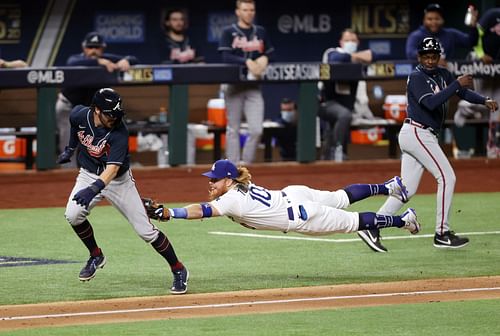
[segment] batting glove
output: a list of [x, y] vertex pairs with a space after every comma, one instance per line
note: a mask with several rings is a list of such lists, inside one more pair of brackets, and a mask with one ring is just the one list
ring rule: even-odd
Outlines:
[[83, 189], [79, 191], [74, 195], [73, 200], [78, 204], [85, 207], [87, 210], [88, 208], [90, 203], [95, 196], [105, 187], [105, 183], [100, 179], [97, 179], [95, 182], [88, 187]]
[[71, 158], [74, 153], [75, 149], [70, 147], [66, 146], [64, 151], [59, 155], [56, 162], [59, 164], [62, 164], [67, 163], [71, 161]]

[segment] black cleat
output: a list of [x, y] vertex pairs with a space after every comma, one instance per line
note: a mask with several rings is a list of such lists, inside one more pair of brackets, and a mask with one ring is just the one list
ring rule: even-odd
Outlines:
[[102, 253], [101, 255], [94, 257], [91, 256], [88, 260], [85, 266], [84, 266], [80, 272], [79, 276], [79, 280], [82, 281], [88, 281], [94, 278], [96, 273], [97, 269], [102, 268], [105, 266], [106, 262], [106, 258]]
[[172, 272], [174, 278], [172, 286], [170, 290], [171, 294], [183, 294], [187, 292], [187, 288], [189, 277], [189, 272], [186, 267], [183, 267], [183, 268], [177, 271]]
[[383, 253], [389, 251], [381, 244], [380, 237], [380, 233], [378, 229], [373, 229], [371, 230], [366, 230], [358, 231], [357, 233], [360, 238], [375, 252], [381, 252]]
[[455, 249], [460, 248], [465, 246], [469, 243], [469, 239], [466, 237], [460, 237], [456, 235], [453, 231], [446, 231], [441, 235], [437, 233], [435, 234], [434, 239], [434, 243], [433, 245], [438, 248], [450, 248]]

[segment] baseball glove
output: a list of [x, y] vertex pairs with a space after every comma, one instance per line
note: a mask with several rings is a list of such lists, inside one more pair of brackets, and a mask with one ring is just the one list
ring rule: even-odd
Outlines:
[[154, 200], [150, 198], [141, 198], [142, 202], [147, 214], [150, 219], [155, 219], [161, 221], [168, 221], [170, 218], [168, 209], [166, 212], [163, 205], [158, 203]]

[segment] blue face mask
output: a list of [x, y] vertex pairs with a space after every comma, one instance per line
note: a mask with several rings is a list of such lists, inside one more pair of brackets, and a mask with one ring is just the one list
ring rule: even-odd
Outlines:
[[355, 42], [351, 41], [347, 41], [343, 43], [343, 50], [349, 54], [351, 54], [357, 51], [358, 44]]
[[281, 118], [286, 122], [291, 123], [295, 121], [295, 112], [293, 111], [281, 111]]

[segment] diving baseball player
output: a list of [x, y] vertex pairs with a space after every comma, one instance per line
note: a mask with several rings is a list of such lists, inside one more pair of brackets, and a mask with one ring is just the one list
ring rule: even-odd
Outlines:
[[149, 217], [167, 221], [172, 218], [196, 219], [219, 216], [226, 216], [243, 226], [250, 229], [280, 231], [285, 233], [290, 232], [296, 232], [308, 235], [323, 235], [335, 233], [346, 233], [375, 228], [399, 227], [409, 230], [413, 235], [421, 230], [414, 210], [410, 208], [401, 216], [387, 216], [369, 212], [350, 212], [342, 210], [355, 202], [371, 196], [380, 194], [390, 195], [406, 201], [406, 189], [398, 176], [382, 184], [355, 184], [333, 192], [317, 190], [304, 186], [296, 185], [287, 187], [282, 190], [270, 190], [252, 183], [248, 168], [241, 166], [237, 168], [230, 160], [218, 160], [213, 165], [210, 171], [202, 174], [209, 178], [209, 196], [210, 202], [190, 205], [182, 208], [165, 209], [161, 206], [156, 208], [150, 208], [145, 204]]
[[113, 89], [104, 88], [97, 91], [94, 96], [90, 107], [79, 105], [74, 108], [70, 115], [71, 133], [69, 144], [64, 151], [58, 158], [58, 163], [69, 162], [76, 148], [79, 148], [77, 160], [81, 167], [75, 184], [69, 197], [65, 212], [65, 216], [75, 232], [89, 250], [90, 258], [79, 274], [79, 280], [84, 281], [91, 280], [95, 276], [97, 269], [103, 268], [106, 262], [106, 258], [95, 240], [92, 226], [87, 217], [98, 202], [105, 198], [126, 218], [140, 237], [154, 248], [169, 264], [173, 273], [174, 281], [171, 290], [171, 294], [182, 294], [187, 291], [188, 271], [177, 258], [173, 246], [165, 235], [151, 223], [145, 211], [129, 167], [128, 136], [128, 131], [123, 119], [122, 99]]
[[[240, 157], [245, 164], [254, 162], [255, 154], [263, 130], [262, 126], [264, 117], [264, 102], [259, 84], [254, 82], [228, 84], [225, 91], [225, 100], [227, 112], [226, 149], [226, 156], [234, 162], [240, 162]], [[255, 2], [251, 0], [237, 0], [236, 7], [237, 23], [226, 27], [222, 32], [218, 50], [222, 55], [223, 62], [244, 65], [248, 71], [247, 79], [258, 79], [264, 72], [274, 49], [264, 28], [253, 24], [255, 13]], [[242, 152], [240, 156], [240, 127], [243, 113], [248, 124], [248, 137], [245, 142]]]
[[[416, 192], [425, 168], [435, 177], [437, 184], [437, 204], [434, 246], [440, 248], [459, 248], [468, 244], [469, 239], [465, 237], [460, 237], [450, 230], [449, 215], [456, 179], [452, 166], [440, 146], [438, 137], [443, 127], [448, 107], [448, 100], [456, 94], [461, 98], [472, 103], [485, 105], [493, 111], [499, 108], [496, 101], [478, 94], [468, 89], [472, 84], [472, 75], [465, 74], [455, 79], [447, 69], [438, 67], [441, 50], [439, 43], [434, 37], [423, 38], [418, 48], [418, 58], [419, 64], [410, 75], [407, 82], [408, 116], [403, 125], [399, 134], [399, 144], [402, 152], [401, 167], [401, 176], [408, 190], [408, 197], [413, 196]], [[363, 240], [376, 252], [386, 252], [385, 247], [380, 242], [378, 230], [357, 232]], [[389, 197], [380, 209], [379, 213], [388, 215], [396, 213], [403, 206], [403, 201], [393, 197]]]

